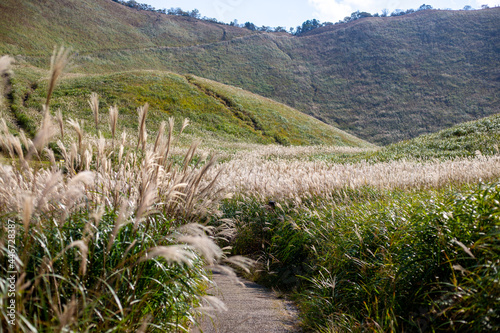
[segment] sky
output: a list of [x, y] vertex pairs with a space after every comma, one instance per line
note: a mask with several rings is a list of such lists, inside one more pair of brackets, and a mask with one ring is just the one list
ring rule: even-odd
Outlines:
[[416, 9], [424, 3], [438, 9], [463, 9], [466, 4], [478, 10], [483, 4], [492, 7], [500, 5], [500, 0], [427, 0], [391, 0], [135, 0], [140, 3], [146, 3], [158, 9], [180, 8], [186, 11], [198, 9], [202, 16], [213, 18], [228, 23], [236, 19], [240, 24], [251, 22], [258, 26], [268, 26], [275, 27], [279, 26], [287, 28], [299, 26], [306, 20], [315, 18], [323, 22], [338, 22], [357, 10], [372, 13], [380, 13], [385, 8], [391, 13], [397, 9]]

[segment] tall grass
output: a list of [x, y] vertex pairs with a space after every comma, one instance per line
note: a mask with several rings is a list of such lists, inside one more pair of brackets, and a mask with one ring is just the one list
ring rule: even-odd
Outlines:
[[271, 287], [291, 291], [300, 307], [304, 324], [307, 330], [323, 332], [404, 332], [450, 331], [471, 332], [495, 331], [499, 330], [500, 314], [497, 307], [500, 295], [499, 274], [500, 254], [499, 232], [500, 224], [498, 206], [500, 195], [500, 183], [463, 186], [457, 189], [427, 190], [423, 191], [379, 190], [367, 187], [354, 190], [344, 189], [329, 199], [317, 196], [306, 199], [299, 205], [289, 199], [264, 206], [261, 200], [237, 197], [227, 201], [224, 206], [225, 218], [234, 218], [238, 235], [229, 243], [237, 254], [251, 255], [260, 262], [260, 269], [254, 277]]
[[260, 262], [252, 277], [271, 287], [290, 291], [300, 307], [304, 325], [307, 330], [323, 332], [337, 332], [466, 331], [477, 332], [498, 330], [499, 270], [498, 214], [500, 163], [498, 155], [468, 157], [434, 160], [403, 159], [381, 162], [334, 163], [316, 159], [316, 154], [359, 154], [357, 150], [272, 146], [254, 150], [243, 150], [224, 163], [219, 185], [235, 195], [223, 203], [224, 217], [234, 220], [237, 233], [225, 244], [233, 247], [233, 254], [248, 255]]
[[[474, 157], [458, 158], [443, 161], [437, 160], [422, 161], [410, 160], [401, 160], [375, 163], [363, 161], [343, 164], [330, 162], [322, 160], [308, 161], [306, 157], [296, 158], [301, 154], [307, 154], [307, 147], [278, 148], [274, 147], [268, 147], [249, 152], [238, 153], [225, 163], [211, 170], [215, 176], [220, 170], [222, 174], [217, 186], [232, 193], [277, 200], [288, 199], [300, 199], [310, 196], [328, 196], [332, 193], [345, 188], [356, 189], [367, 186], [379, 189], [422, 189], [437, 188], [454, 184], [464, 184], [481, 180], [493, 179], [500, 176], [500, 156], [496, 155], [488, 156], [479, 155]], [[349, 151], [357, 153], [358, 149], [348, 148], [340, 148], [337, 153]], [[314, 154], [322, 149], [316, 149], [309, 152]]]
[[[220, 265], [225, 261], [243, 265], [249, 262], [236, 257], [230, 259], [214, 242], [220, 231], [224, 234], [229, 230], [216, 230], [198, 225], [208, 214], [215, 215], [221, 194], [214, 186], [217, 177], [206, 178], [207, 173], [215, 164], [215, 158], [200, 158], [196, 156], [197, 141], [188, 149], [181, 164], [172, 154], [176, 137], [173, 131], [173, 118], [167, 133], [159, 132], [154, 145], [146, 141], [146, 114], [143, 109], [138, 135], [140, 146], [129, 145], [123, 132], [121, 143], [114, 145], [117, 115], [115, 107], [111, 111], [112, 141], [85, 134], [78, 120], [69, 119], [66, 123], [59, 112], [57, 118], [60, 135], [72, 138], [47, 146], [55, 140], [58, 132], [49, 109], [51, 90], [43, 108], [44, 119], [34, 139], [11, 135], [4, 120], [0, 129], [0, 150], [9, 157], [8, 164], [0, 164], [0, 217], [2, 224], [0, 231], [0, 295], [2, 330], [8, 332], [117, 331], [121, 332], [144, 331], [186, 331], [195, 321], [195, 307], [203, 301], [203, 289], [209, 281], [204, 265]], [[50, 86], [52, 90], [69, 59], [69, 54], [64, 48], [54, 53]], [[11, 298], [8, 288], [8, 271], [16, 271], [15, 311], [15, 325], [9, 325], [7, 305]], [[15, 264], [7, 268], [13, 249], [8, 247], [9, 225], [15, 224]], [[98, 100], [94, 94], [91, 99], [98, 129]]]

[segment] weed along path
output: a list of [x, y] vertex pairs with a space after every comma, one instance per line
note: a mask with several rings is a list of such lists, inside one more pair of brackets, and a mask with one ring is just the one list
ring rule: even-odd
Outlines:
[[289, 301], [279, 298], [271, 291], [255, 283], [242, 280], [238, 283], [232, 278], [217, 271], [213, 271], [213, 279], [216, 285], [209, 290], [209, 294], [215, 296], [224, 302], [228, 310], [212, 310], [208, 312], [212, 317], [204, 316], [200, 327], [196, 327], [191, 330], [191, 333], [243, 333], [249, 332], [254, 333], [270, 333], [299, 332], [298, 326], [297, 311], [294, 305]]

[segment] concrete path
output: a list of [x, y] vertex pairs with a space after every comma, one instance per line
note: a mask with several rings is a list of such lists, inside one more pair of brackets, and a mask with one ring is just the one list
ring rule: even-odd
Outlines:
[[195, 328], [190, 331], [193, 333], [244, 333], [248, 332], [255, 333], [270, 333], [301, 332], [298, 328], [297, 314], [297, 310], [292, 302], [280, 299], [271, 291], [255, 283], [242, 280], [238, 283], [228, 276], [214, 270], [213, 277], [216, 286], [208, 291], [208, 293], [221, 299], [225, 304], [228, 310], [226, 311], [214, 311], [207, 312], [213, 317], [211, 318], [205, 315], [199, 328]]

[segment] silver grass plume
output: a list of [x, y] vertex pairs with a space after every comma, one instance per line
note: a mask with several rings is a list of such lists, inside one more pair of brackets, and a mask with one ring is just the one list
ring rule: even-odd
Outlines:
[[142, 150], [144, 151], [145, 149], [147, 137], [147, 133], [145, 123], [149, 107], [149, 106], [147, 102], [144, 106], [140, 107], [137, 109], [138, 115], [138, 141], [137, 146], [137, 150], [142, 143]]
[[96, 130], [96, 134], [98, 132], [99, 114], [99, 101], [97, 93], [93, 92], [92, 92], [90, 96], [90, 98], [88, 102], [90, 107], [92, 111], [94, 116], [94, 121]]
[[65, 49], [62, 45], [57, 52], [57, 47], [54, 47], [53, 54], [51, 58], [51, 70], [49, 86], [47, 97], [45, 105], [48, 107], [52, 94], [58, 78], [63, 72], [70, 62], [72, 58], [71, 49]]
[[109, 121], [110, 129], [112, 134], [113, 146], [114, 147], [115, 136], [116, 132], [118, 117], [118, 112], [119, 114], [118, 108], [115, 104], [114, 106], [110, 106], [109, 111]]

